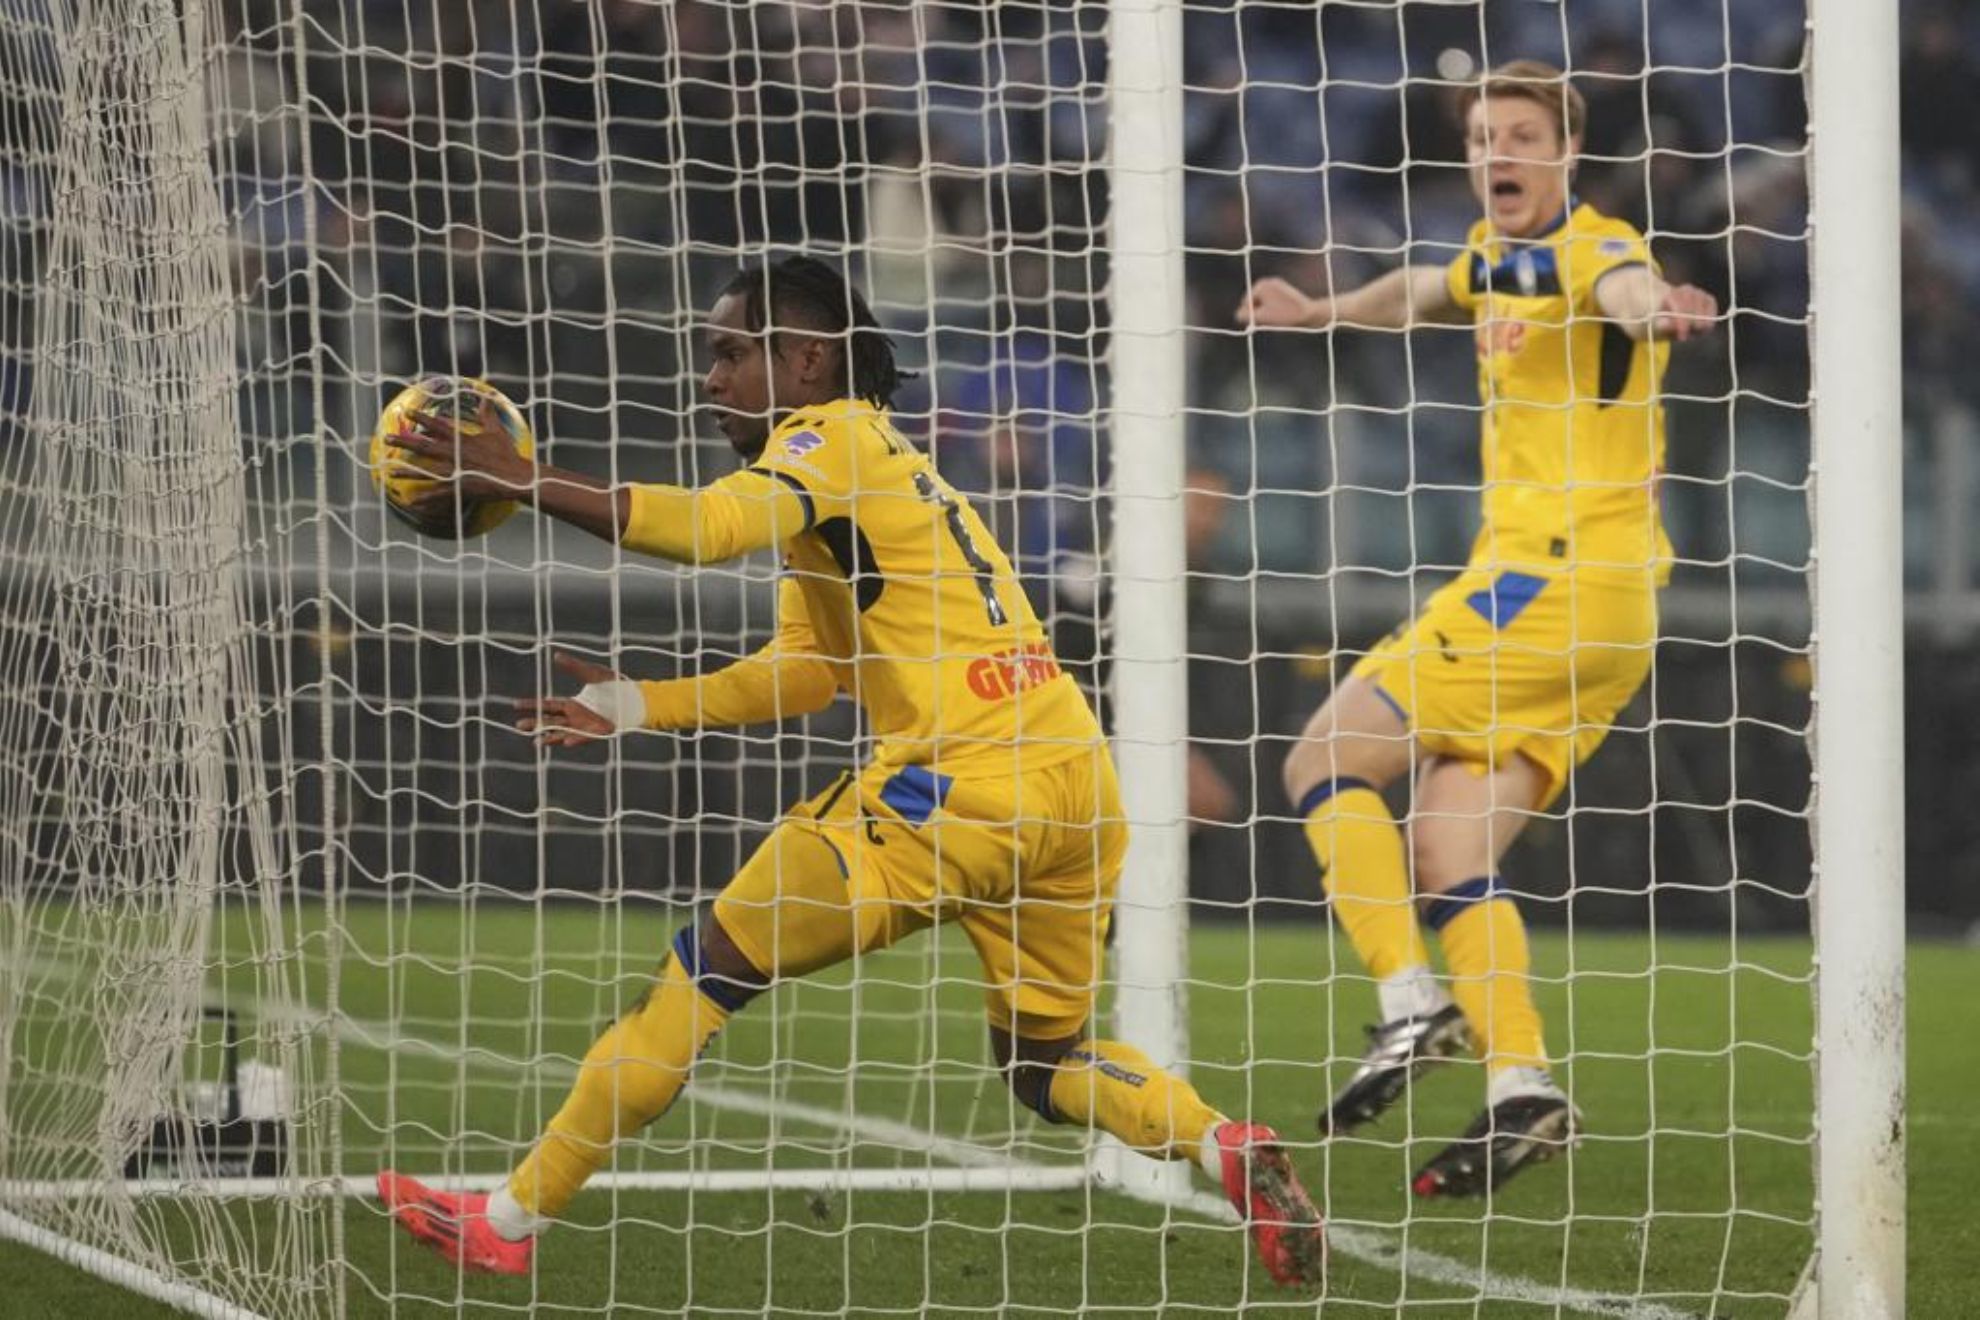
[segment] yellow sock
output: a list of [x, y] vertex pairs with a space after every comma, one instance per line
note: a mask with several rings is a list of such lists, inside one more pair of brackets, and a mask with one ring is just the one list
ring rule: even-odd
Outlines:
[[[635, 1132], [667, 1111], [685, 1084], [694, 1062], [731, 1014], [694, 983], [683, 961], [698, 961], [692, 928], [687, 928], [647, 996], [600, 1037], [583, 1059], [576, 1084], [533, 1150], [508, 1180], [510, 1193], [526, 1212], [546, 1218], [558, 1216], [585, 1181], [609, 1159], [615, 1140]], [[709, 988], [729, 999], [718, 982]]]
[[1407, 969], [1428, 966], [1428, 953], [1413, 905], [1402, 831], [1379, 794], [1363, 780], [1339, 777], [1316, 787], [1299, 805], [1306, 818], [1305, 834], [1323, 873], [1323, 882], [1335, 913], [1371, 976], [1380, 983]]
[[1066, 1055], [1053, 1076], [1049, 1092], [1050, 1104], [1061, 1122], [1099, 1127], [1133, 1148], [1153, 1157], [1201, 1162], [1201, 1144], [1212, 1127], [1225, 1120], [1208, 1106], [1188, 1082], [1159, 1068], [1140, 1050], [1119, 1042], [1087, 1039]]
[[1512, 1067], [1547, 1067], [1542, 1022], [1531, 998], [1529, 945], [1520, 912], [1495, 875], [1467, 881], [1430, 901], [1428, 918], [1443, 947], [1453, 995], [1473, 1030], [1480, 1053], [1493, 1073]]

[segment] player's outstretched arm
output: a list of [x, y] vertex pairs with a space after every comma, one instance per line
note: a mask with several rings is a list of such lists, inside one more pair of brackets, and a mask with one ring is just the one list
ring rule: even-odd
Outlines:
[[1236, 310], [1235, 319], [1239, 325], [1260, 328], [1330, 329], [1339, 326], [1380, 329], [1403, 329], [1414, 325], [1449, 321], [1457, 310], [1450, 295], [1444, 266], [1412, 265], [1397, 268], [1354, 290], [1331, 296], [1314, 297], [1304, 294], [1286, 280], [1275, 277], [1257, 281]]
[[1646, 265], [1630, 265], [1610, 271], [1595, 285], [1595, 297], [1601, 312], [1634, 340], [1681, 341], [1711, 332], [1715, 328], [1719, 310], [1715, 296], [1694, 285], [1671, 286]]
[[779, 631], [768, 645], [722, 668], [685, 678], [660, 681], [634, 681], [604, 666], [561, 652], [553, 654], [554, 667], [585, 685], [574, 697], [523, 698], [516, 702], [517, 728], [549, 746], [572, 746], [635, 729], [667, 730], [741, 726], [814, 713], [830, 704], [839, 689], [837, 669], [816, 652], [816, 641], [797, 582], [786, 578], [779, 588]]
[[539, 742], [547, 746], [574, 746], [614, 735], [619, 730], [611, 716], [596, 709], [596, 702], [586, 703], [582, 692], [630, 681], [608, 667], [585, 660], [565, 652], [555, 652], [552, 657], [553, 667], [587, 685], [578, 697], [518, 698], [515, 703], [516, 727], [522, 732], [536, 735]]
[[675, 680], [637, 682], [604, 666], [561, 652], [553, 653], [553, 665], [585, 685], [572, 697], [519, 698], [515, 703], [517, 728], [547, 746], [576, 746], [637, 729], [662, 730], [742, 726], [813, 713], [830, 705], [838, 686], [830, 665], [816, 657], [786, 654], [776, 642], [713, 672]]
[[441, 486], [426, 498], [436, 501], [514, 499], [604, 539], [631, 549], [686, 563], [718, 562], [783, 542], [809, 525], [811, 506], [788, 484], [747, 468], [696, 490], [663, 484], [614, 486], [589, 475], [540, 463], [517, 452], [493, 424], [492, 404], [483, 401], [476, 429], [464, 430], [443, 414], [412, 413], [413, 430], [391, 437], [389, 444], [421, 458], [423, 466], [441, 477], [457, 477], [460, 491]]
[[695, 490], [657, 483], [624, 487], [628, 510], [617, 539], [628, 549], [690, 564], [722, 561], [781, 543], [812, 526], [815, 504], [786, 481], [760, 470], [745, 468]]

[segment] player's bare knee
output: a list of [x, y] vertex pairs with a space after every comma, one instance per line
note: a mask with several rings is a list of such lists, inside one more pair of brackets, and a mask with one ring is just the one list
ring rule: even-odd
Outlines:
[[1304, 738], [1290, 751], [1282, 771], [1282, 784], [1288, 800], [1297, 808], [1324, 785], [1335, 784], [1338, 788], [1366, 786], [1380, 791], [1407, 769], [1406, 750], [1399, 755], [1393, 746], [1364, 736]]
[[1412, 738], [1392, 706], [1369, 684], [1350, 679], [1309, 720], [1297, 741], [1293, 744], [1282, 767], [1282, 784], [1289, 801], [1298, 805], [1329, 782], [1353, 780], [1379, 790], [1410, 771], [1413, 761]]
[[1490, 869], [1489, 858], [1482, 850], [1477, 835], [1480, 823], [1471, 820], [1419, 815], [1411, 824], [1409, 834], [1412, 874], [1417, 892], [1426, 897], [1442, 893]]
[[1282, 768], [1282, 787], [1289, 801], [1297, 805], [1315, 788], [1335, 776], [1334, 739], [1301, 738], [1289, 751]]

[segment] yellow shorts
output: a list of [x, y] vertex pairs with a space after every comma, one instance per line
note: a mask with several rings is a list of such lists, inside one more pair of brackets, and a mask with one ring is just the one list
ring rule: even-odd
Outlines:
[[1530, 759], [1548, 776], [1540, 806], [1550, 805], [1565, 787], [1570, 771], [1594, 753], [1649, 673], [1657, 632], [1656, 594], [1648, 585], [1619, 575], [1604, 578], [1586, 570], [1544, 574], [1473, 568], [1437, 591], [1416, 619], [1385, 638], [1355, 666], [1352, 675], [1371, 680], [1403, 716], [1423, 751], [1486, 768], [1499, 767], [1516, 753]]
[[792, 810], [718, 898], [714, 911], [724, 930], [758, 969], [772, 976], [799, 976], [945, 920], [960, 922], [981, 958], [990, 1024], [1028, 1039], [1054, 1039], [1077, 1034], [1089, 1019], [1101, 974], [1103, 947], [1126, 848], [1127, 830], [1111, 755], [1097, 743], [1091, 753], [1008, 777], [958, 780], [921, 767], [866, 767]]

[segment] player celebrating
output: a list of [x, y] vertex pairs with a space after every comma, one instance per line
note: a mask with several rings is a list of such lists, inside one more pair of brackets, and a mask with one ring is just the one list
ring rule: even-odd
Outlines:
[[[1259, 281], [1237, 313], [1241, 323], [1262, 327], [1403, 329], [1420, 322], [1469, 320], [1475, 325], [1482, 417], [1483, 521], [1467, 566], [1417, 616], [1365, 656], [1311, 718], [1283, 770], [1337, 916], [1378, 987], [1382, 1020], [1361, 1065], [1319, 1119], [1323, 1132], [1340, 1132], [1378, 1117], [1423, 1066], [1476, 1044], [1490, 1075], [1488, 1106], [1462, 1138], [1434, 1157], [1412, 1180], [1418, 1195], [1480, 1194], [1574, 1139], [1580, 1117], [1550, 1075], [1540, 1020], [1530, 995], [1527, 934], [1500, 871], [1501, 858], [1531, 818], [1554, 801], [1647, 676], [1657, 632], [1656, 591], [1668, 577], [1671, 550], [1661, 525], [1655, 482], [1665, 453], [1660, 387], [1672, 342], [1709, 330], [1718, 306], [1707, 292], [1666, 284], [1636, 230], [1577, 201], [1570, 190], [1585, 119], [1584, 101], [1555, 67], [1523, 60], [1490, 72], [1461, 102], [1471, 185], [1485, 213], [1450, 266], [1406, 266], [1351, 292], [1313, 299], [1278, 278]], [[1403, 775], [1414, 774], [1415, 808], [1407, 840], [1380, 792]], [[1411, 892], [1411, 875], [1424, 920], [1441, 940], [1451, 980], [1449, 992], [1432, 975]]]
[[520, 728], [566, 746], [633, 728], [692, 729], [772, 720], [818, 711], [844, 691], [863, 706], [878, 746], [869, 765], [792, 810], [718, 897], [705, 921], [680, 931], [656, 983], [588, 1051], [569, 1097], [504, 1187], [490, 1196], [441, 1193], [390, 1171], [379, 1174], [379, 1194], [413, 1236], [473, 1270], [527, 1272], [535, 1240], [624, 1137], [668, 1111], [696, 1059], [728, 1019], [781, 978], [804, 976], [942, 921], [960, 922], [982, 958], [993, 1054], [1018, 1099], [1050, 1122], [1094, 1124], [1148, 1155], [1198, 1162], [1244, 1214], [1266, 1268], [1280, 1283], [1318, 1284], [1325, 1260], [1321, 1222], [1273, 1131], [1226, 1119], [1135, 1048], [1086, 1034], [1127, 835], [1113, 765], [1087, 700], [1059, 666], [1002, 550], [922, 453], [899, 437], [885, 411], [899, 381], [891, 345], [863, 301], [828, 265], [794, 257], [736, 277], [709, 315], [707, 397], [745, 468], [704, 488], [607, 484], [526, 460], [484, 427], [483, 439], [429, 416], [400, 445], [458, 478], [459, 498], [513, 497], [628, 548], [687, 563], [715, 562], [776, 545], [784, 556], [776, 637], [758, 653], [710, 674], [662, 682], [634, 682], [563, 656], [559, 663], [586, 683], [575, 697], [520, 701]]

